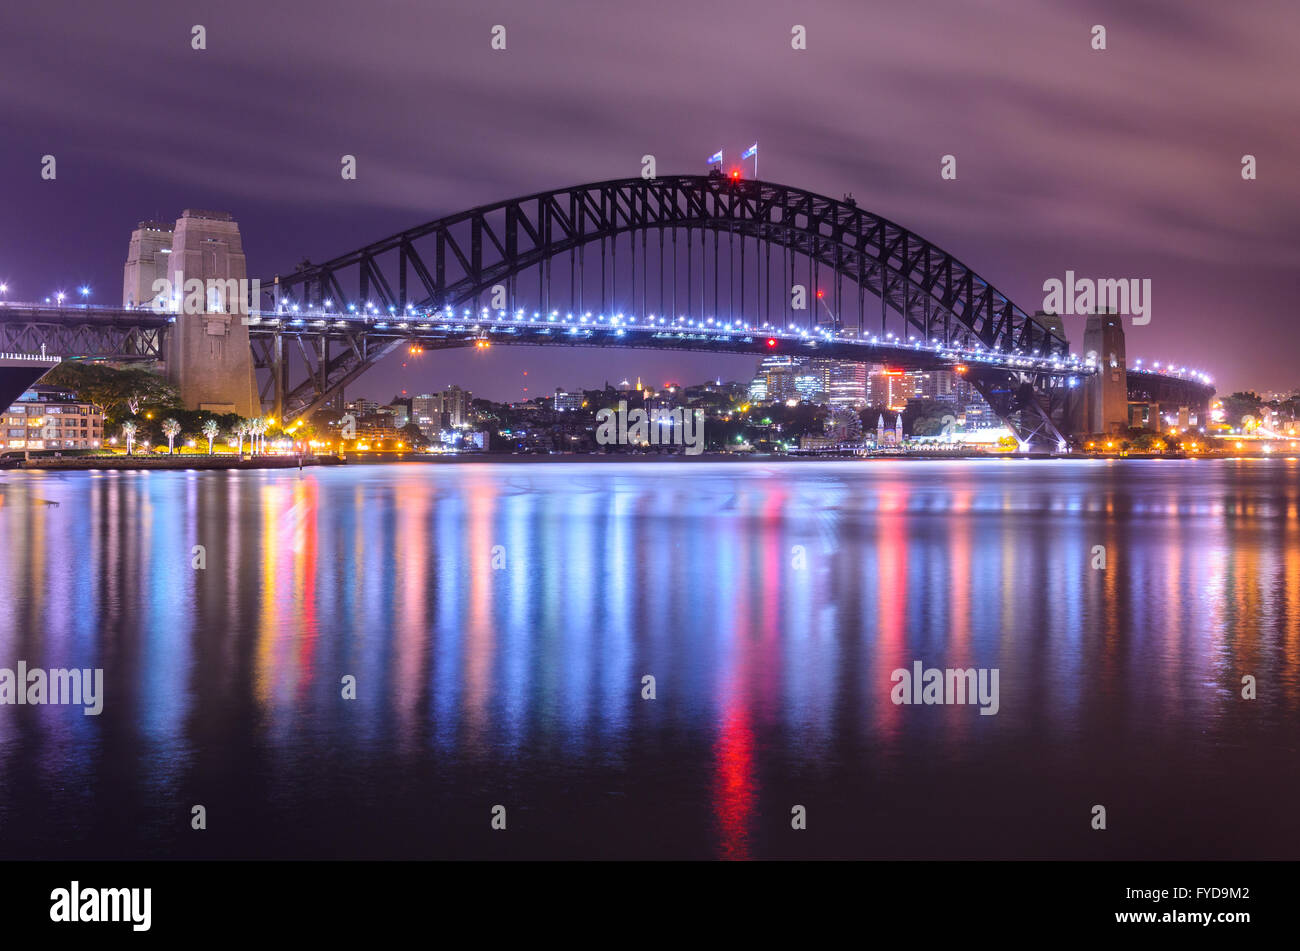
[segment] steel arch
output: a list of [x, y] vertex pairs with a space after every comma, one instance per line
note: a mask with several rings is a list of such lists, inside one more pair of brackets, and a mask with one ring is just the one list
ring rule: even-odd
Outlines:
[[341, 308], [377, 299], [384, 309], [460, 307], [497, 285], [507, 286], [514, 307], [516, 275], [589, 244], [630, 232], [670, 229], [730, 232], [787, 248], [826, 267], [881, 299], [923, 338], [951, 342], [968, 337], [995, 351], [1068, 355], [1066, 340], [1025, 312], [974, 271], [932, 243], [893, 222], [859, 208], [851, 199], [840, 201], [794, 187], [767, 182], [729, 179], [716, 175], [614, 180], [553, 190], [490, 204], [428, 222], [317, 265], [308, 264], [291, 274], [262, 284], [276, 303], [289, 298], [315, 307], [332, 298]]

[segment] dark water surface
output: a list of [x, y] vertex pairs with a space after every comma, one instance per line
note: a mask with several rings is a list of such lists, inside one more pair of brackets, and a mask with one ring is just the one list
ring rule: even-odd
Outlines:
[[[105, 708], [98, 717], [71, 706], [0, 706], [0, 855], [32, 857], [970, 857], [1300, 858], [1300, 462], [1274, 461], [1051, 461], [389, 465], [263, 472], [7, 473], [0, 477], [0, 667], [103, 667]], [[918, 660], [930, 667], [998, 668], [1001, 698], [996, 716], [967, 705], [894, 705], [890, 672]], [[791, 830], [792, 806], [807, 807], [807, 831]], [[207, 808], [207, 830], [190, 829], [192, 805]], [[1093, 805], [1107, 807], [1107, 830], [1091, 829]], [[495, 804], [506, 806], [507, 830], [489, 828]], [[1242, 700], [1242, 676], [1256, 677], [1258, 700]], [[655, 676], [657, 699], [641, 699], [643, 675]], [[205, 546], [206, 570], [191, 568], [193, 545]], [[343, 676], [355, 676], [357, 699], [342, 699]], [[1106, 548], [1106, 570], [1092, 568], [1095, 545]]]

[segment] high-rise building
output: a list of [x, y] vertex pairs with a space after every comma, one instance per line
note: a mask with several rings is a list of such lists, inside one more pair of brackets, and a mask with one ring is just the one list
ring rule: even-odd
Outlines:
[[810, 373], [804, 373], [795, 376], [793, 382], [795, 393], [802, 401], [812, 403], [825, 403], [827, 398], [824, 379], [820, 374]]
[[868, 375], [868, 402], [872, 405], [883, 405], [899, 412], [915, 394], [917, 380], [905, 371], [874, 365]]
[[796, 357], [785, 355], [769, 355], [762, 358], [758, 367], [758, 375], [764, 378], [766, 385], [766, 399], [770, 401], [781, 401], [798, 397], [795, 381], [797, 376], [804, 375], [809, 362], [807, 357]]
[[915, 394], [917, 398], [949, 402], [960, 404], [978, 402], [980, 398], [972, 385], [960, 374], [952, 370], [939, 369], [919, 372], [911, 375], [915, 378]]
[[434, 440], [443, 427], [442, 410], [442, 400], [440, 395], [422, 394], [412, 397], [411, 421], [420, 428], [423, 435], [428, 439]]
[[867, 403], [867, 365], [856, 361], [833, 361], [828, 375], [827, 388], [829, 404], [833, 407], [859, 408]]
[[912, 374], [915, 388], [914, 393], [916, 398], [926, 400], [935, 400], [946, 397], [940, 397], [940, 390], [951, 384], [942, 377], [948, 371], [928, 370], [926, 371], [918, 371]]
[[447, 416], [448, 425], [454, 428], [460, 428], [469, 424], [470, 403], [472, 399], [472, 394], [456, 385], [452, 385], [449, 389], [440, 394], [442, 399], [442, 410]]

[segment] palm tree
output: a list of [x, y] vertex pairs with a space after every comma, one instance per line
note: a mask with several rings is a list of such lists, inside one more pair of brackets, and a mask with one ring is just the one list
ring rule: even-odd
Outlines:
[[264, 435], [267, 431], [269, 419], [257, 417], [253, 421], [253, 429], [257, 442], [258, 453], [265, 453]]
[[168, 418], [163, 422], [162, 427], [163, 434], [167, 437], [169, 446], [169, 455], [174, 454], [174, 440], [181, 430], [181, 424], [174, 418]]
[[135, 435], [137, 430], [136, 422], [128, 420], [122, 424], [122, 432], [127, 444], [127, 450], [128, 456], [132, 454]]
[[232, 429], [232, 434], [237, 440], [237, 452], [240, 459], [242, 459], [242, 445], [244, 437], [249, 433], [249, 426], [248, 422], [244, 420], [240, 420]]
[[213, 450], [213, 443], [219, 432], [219, 425], [215, 419], [209, 418], [203, 424], [201, 428], [202, 434], [206, 437], [208, 444], [208, 454], [212, 456]]

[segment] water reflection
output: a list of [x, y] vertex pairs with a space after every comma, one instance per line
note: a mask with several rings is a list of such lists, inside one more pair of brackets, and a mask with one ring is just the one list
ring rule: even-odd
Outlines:
[[[67, 708], [0, 707], [0, 841], [12, 854], [197, 855], [178, 815], [208, 799], [240, 818], [230, 848], [239, 854], [330, 855], [317, 832], [349, 824], [362, 829], [343, 855], [489, 854], [475, 828], [491, 803], [507, 799], [524, 813], [511, 848], [524, 855], [867, 855], [1092, 854], [1059, 816], [1109, 790], [1144, 825], [1131, 854], [1155, 857], [1244, 788], [1231, 774], [1245, 762], [1273, 785], [1232, 821], [1243, 835], [1281, 815], [1300, 775], [1294, 742], [1300, 693], [1300, 472], [1291, 461], [1260, 463], [931, 463], [412, 465], [278, 472], [8, 474], [0, 484], [0, 576], [11, 602], [0, 618], [0, 666], [104, 667], [107, 703], [98, 719]], [[890, 672], [918, 660], [935, 667], [999, 667], [1000, 714], [981, 718], [972, 707], [901, 707], [889, 701]], [[809, 807], [809, 837], [790, 840], [790, 808]], [[1239, 682], [1247, 673], [1260, 683], [1260, 700], [1244, 707]], [[1300, 839], [1293, 826], [1271, 840], [1294, 855]], [[1177, 810], [1158, 799], [1193, 785]], [[655, 677], [657, 699], [642, 700], [643, 676]], [[1105, 549], [1107, 568], [1092, 568], [1097, 545]]]

